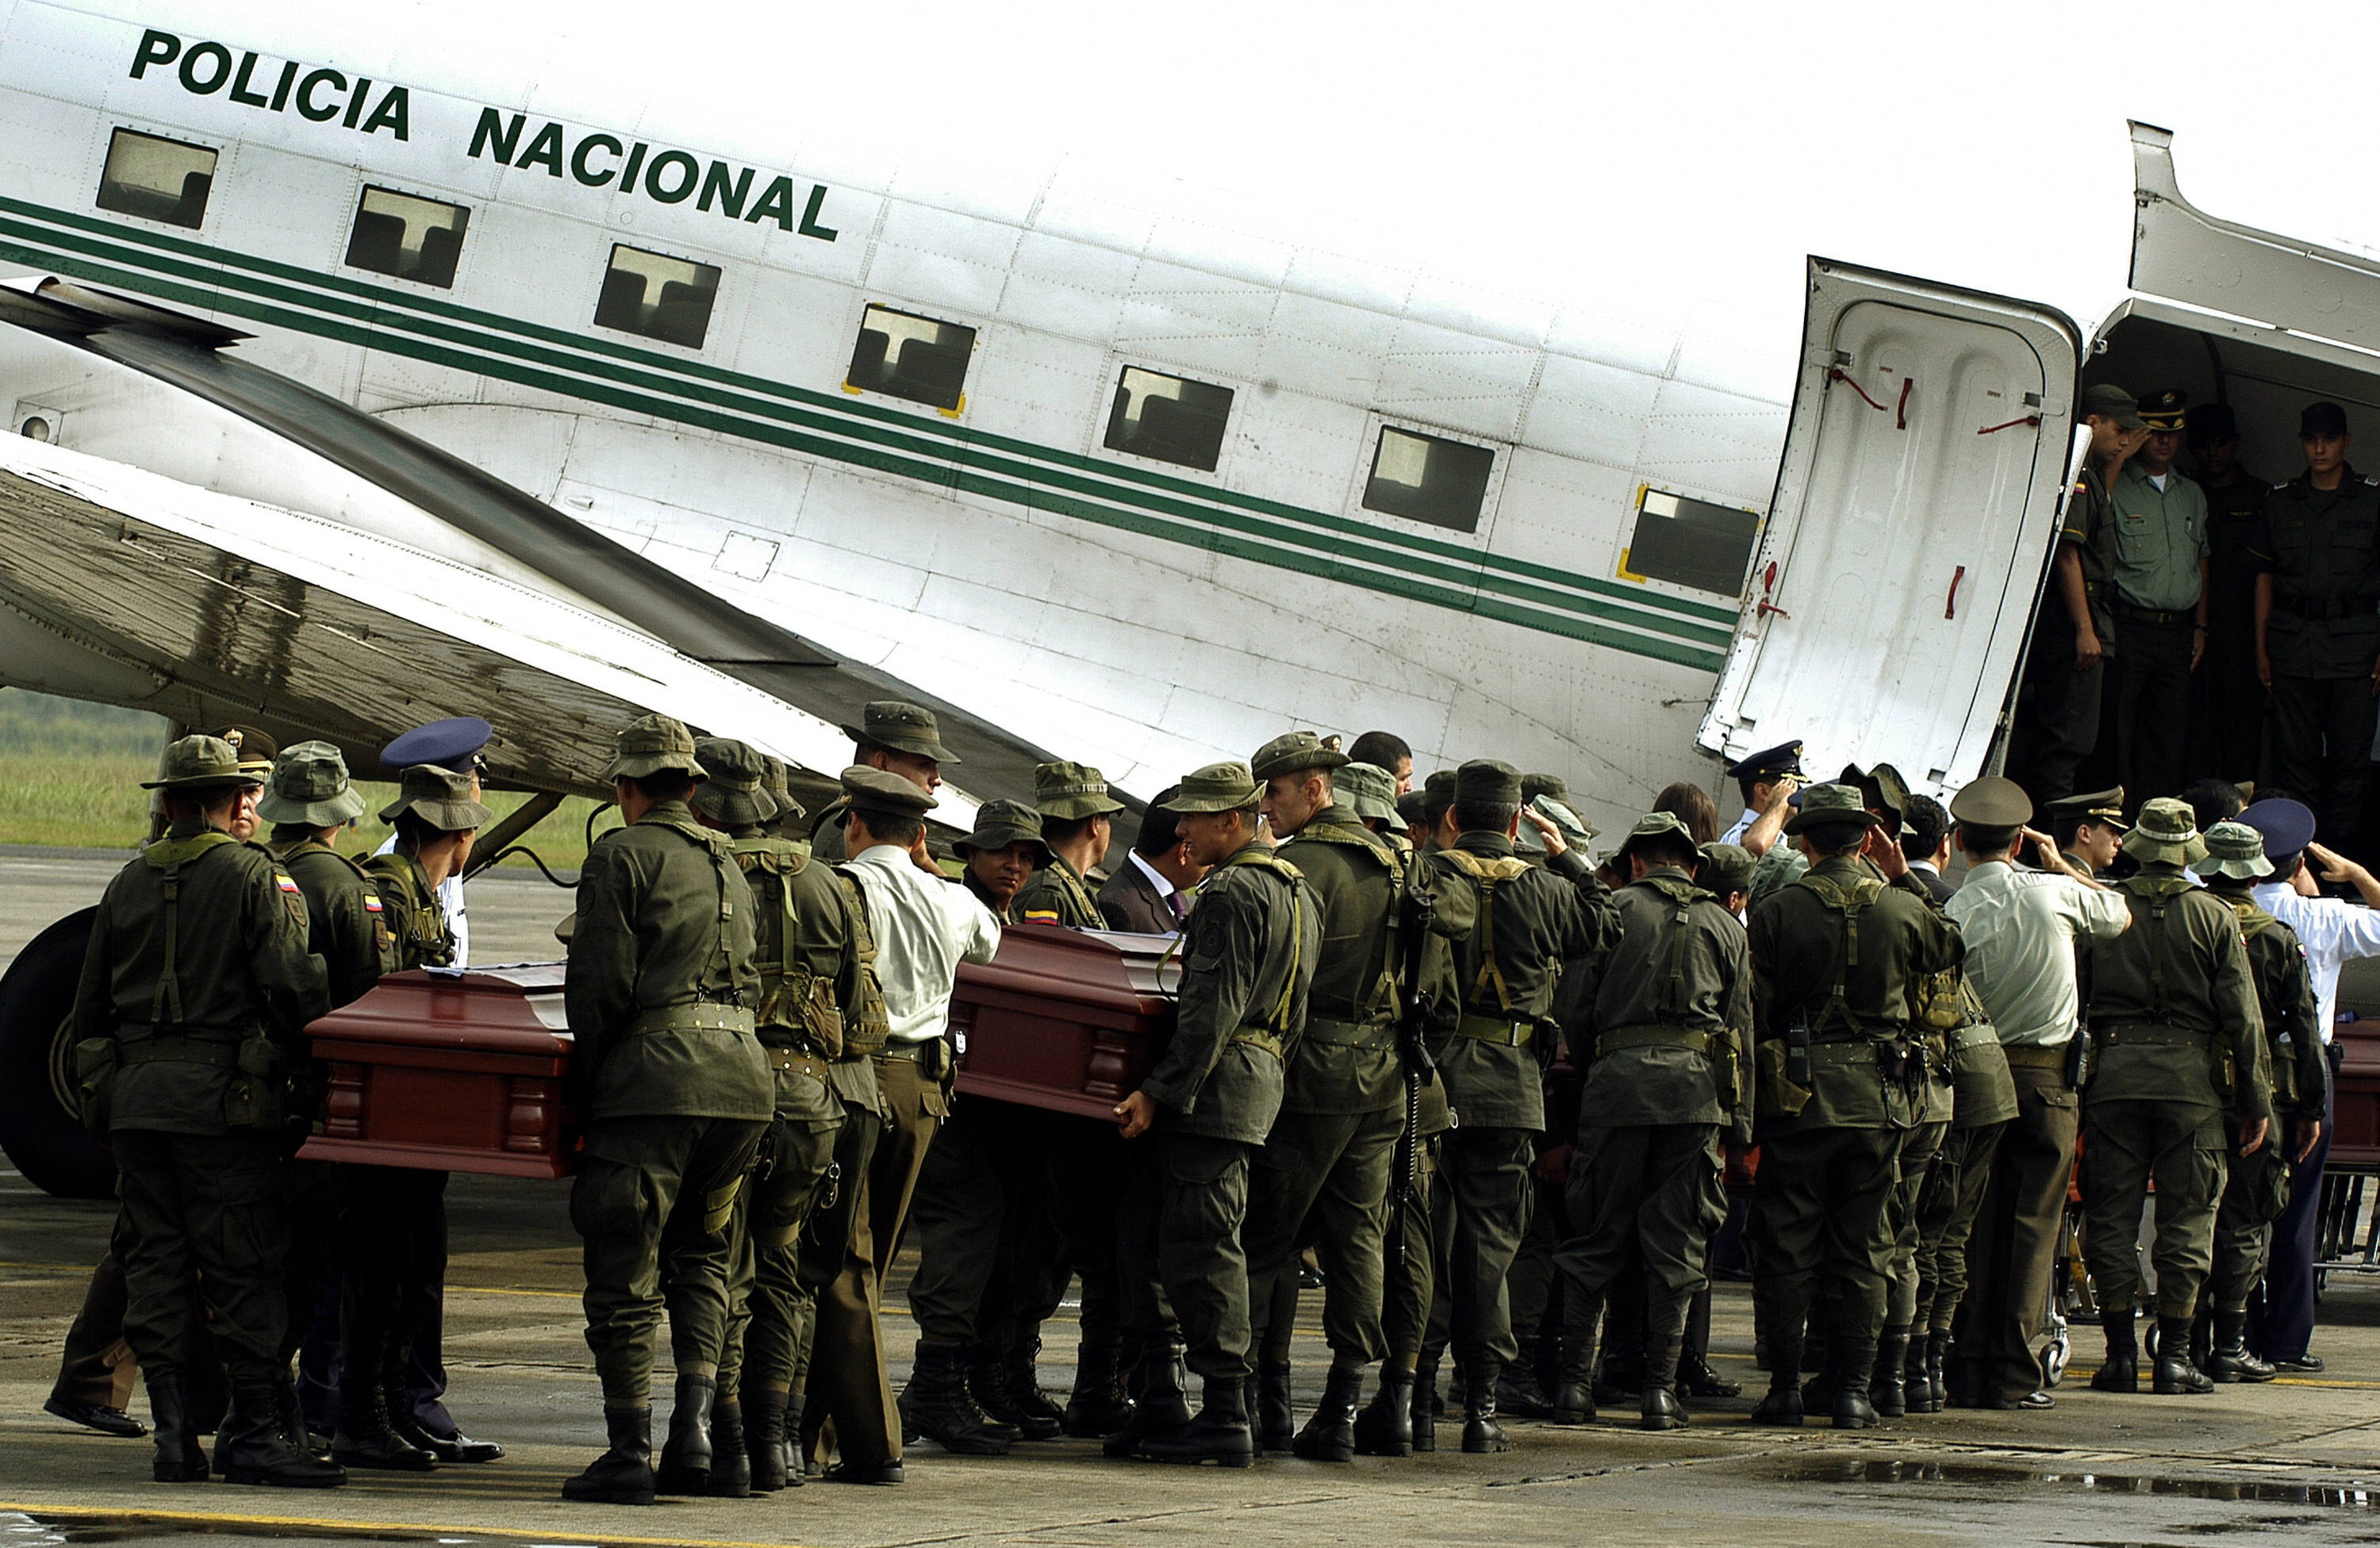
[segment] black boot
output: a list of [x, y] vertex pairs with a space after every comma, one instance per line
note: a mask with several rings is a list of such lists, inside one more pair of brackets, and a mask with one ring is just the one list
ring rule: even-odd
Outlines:
[[1183, 1465], [1213, 1461], [1230, 1469], [1252, 1467], [1256, 1454], [1245, 1401], [1245, 1382], [1240, 1378], [1208, 1379], [1202, 1384], [1202, 1408], [1186, 1425], [1167, 1434], [1153, 1436], [1142, 1444], [1138, 1454], [1155, 1460]]
[[651, 1464], [650, 1408], [605, 1408], [608, 1449], [581, 1473], [565, 1481], [562, 1495], [571, 1501], [650, 1505], [655, 1501], [656, 1479]]
[[1356, 1408], [1362, 1397], [1363, 1368], [1342, 1370], [1335, 1361], [1327, 1377], [1322, 1398], [1304, 1427], [1295, 1435], [1291, 1448], [1301, 1459], [1350, 1462], [1355, 1451], [1354, 1423]]
[[1680, 1385], [1690, 1396], [1704, 1398], [1730, 1397], [1741, 1396], [1743, 1384], [1716, 1372], [1703, 1354], [1689, 1349], [1682, 1357], [1679, 1369]]
[[1406, 1457], [1415, 1451], [1415, 1371], [1383, 1368], [1375, 1397], [1354, 1418], [1352, 1429], [1354, 1451], [1365, 1456]]
[[1539, 1341], [1535, 1335], [1518, 1338], [1518, 1357], [1500, 1372], [1496, 1396], [1499, 1410], [1517, 1418], [1542, 1419], [1550, 1415], [1553, 1402], [1539, 1376], [1536, 1367]]
[[1293, 1410], [1292, 1363], [1286, 1359], [1262, 1359], [1256, 1375], [1256, 1437], [1262, 1450], [1282, 1452], [1292, 1450], [1296, 1430]]
[[710, 1417], [715, 1395], [714, 1378], [681, 1372], [676, 1378], [668, 1431], [656, 1472], [656, 1493], [696, 1496], [708, 1492], [713, 1458]]
[[1592, 1365], [1594, 1346], [1591, 1337], [1565, 1336], [1559, 1341], [1555, 1384], [1549, 1396], [1548, 1416], [1552, 1423], [1562, 1425], [1583, 1425], [1597, 1418]]
[[346, 1470], [335, 1463], [321, 1460], [291, 1444], [282, 1432], [281, 1417], [272, 1375], [233, 1377], [230, 1409], [218, 1434], [218, 1451], [226, 1482], [306, 1488], [335, 1487], [346, 1481]]
[[421, 1471], [434, 1468], [435, 1458], [403, 1437], [393, 1425], [383, 1387], [378, 1383], [342, 1381], [340, 1387], [337, 1422], [332, 1443], [332, 1458], [342, 1466], [364, 1469]]
[[1086, 1337], [1078, 1347], [1076, 1376], [1062, 1421], [1065, 1434], [1090, 1438], [1106, 1435], [1121, 1428], [1130, 1419], [1133, 1407], [1123, 1392], [1120, 1346], [1113, 1337]]
[[772, 1493], [802, 1483], [801, 1469], [792, 1465], [787, 1423], [789, 1403], [787, 1394], [762, 1391], [752, 1394], [746, 1434], [747, 1463], [751, 1488], [758, 1493]]
[[1904, 1389], [1907, 1412], [1914, 1414], [1941, 1412], [1945, 1396], [1939, 1384], [1943, 1359], [1947, 1359], [1949, 1334], [1936, 1333], [1920, 1337], [1912, 1332], [1912, 1344], [1904, 1364]]
[[2154, 1370], [2154, 1392], [2162, 1395], [2204, 1395], [2212, 1393], [2215, 1384], [2192, 1360], [2190, 1351], [2191, 1321], [2190, 1317], [2159, 1319], [2159, 1347]]
[[1040, 1344], [1038, 1336], [1024, 1339], [1005, 1353], [1002, 1359], [1002, 1391], [1024, 1439], [1033, 1441], [1054, 1440], [1065, 1432], [1064, 1413], [1038, 1384], [1038, 1359]]
[[705, 1493], [715, 1497], [746, 1498], [754, 1492], [747, 1431], [739, 1398], [715, 1398], [709, 1419], [713, 1459]]
[[1512, 1448], [1512, 1441], [1498, 1420], [1499, 1372], [1492, 1361], [1467, 1365], [1464, 1370], [1465, 1418], [1461, 1448], [1467, 1454], [1487, 1454], [1506, 1452]]
[[905, 1429], [929, 1439], [953, 1454], [978, 1456], [1006, 1456], [1014, 1437], [1014, 1432], [1003, 1434], [975, 1401], [966, 1380], [966, 1347], [955, 1342], [920, 1340], [916, 1347], [913, 1373], [897, 1400]]
[[2245, 1344], [2246, 1311], [2218, 1311], [2215, 1312], [2210, 1352], [2202, 1367], [2212, 1382], [2220, 1384], [2271, 1382], [2277, 1374], [2276, 1368], [2249, 1352]]
[[208, 1482], [210, 1467], [188, 1413], [184, 1377], [178, 1370], [153, 1370], [145, 1373], [151, 1409], [155, 1455], [152, 1463], [152, 1478], [159, 1482]]
[[2132, 1313], [2102, 1308], [2102, 1323], [2107, 1355], [2089, 1383], [2095, 1391], [2135, 1395], [2138, 1391], [2138, 1354]]
[[1440, 1399], [1438, 1383], [1439, 1361], [1424, 1356], [1416, 1365], [1410, 1414], [1411, 1449], [1415, 1454], [1435, 1453], [1435, 1421], [1440, 1411]]
[[[1678, 1389], [1677, 1372], [1682, 1354], [1682, 1336], [1658, 1332], [1648, 1340], [1640, 1410], [1640, 1428], [1650, 1432], [1685, 1428], [1688, 1423], [1687, 1409]], [[1682, 1315], [1676, 1320], [1682, 1328]]]
[[1800, 1378], [1800, 1368], [1803, 1347], [1800, 1337], [1777, 1330], [1770, 1335], [1769, 1352], [1770, 1390], [1756, 1406], [1751, 1417], [1755, 1423], [1796, 1427], [1803, 1424], [1805, 1408]]
[[1876, 1347], [1863, 1338], [1838, 1336], [1830, 1341], [1831, 1350], [1837, 1361], [1830, 1373], [1834, 1396], [1830, 1405], [1833, 1426], [1838, 1429], [1876, 1428], [1879, 1415], [1868, 1393], [1876, 1367]]
[[1148, 1441], [1179, 1432], [1192, 1422], [1184, 1393], [1181, 1347], [1160, 1340], [1146, 1344], [1135, 1373], [1134, 1410], [1125, 1423], [1102, 1440], [1102, 1453], [1114, 1458], [1137, 1455]]
[[1907, 1411], [1905, 1368], [1911, 1338], [1907, 1326], [1887, 1326], [1880, 1335], [1873, 1359], [1872, 1373], [1866, 1385], [1871, 1405], [1880, 1418], [1903, 1418]]
[[990, 1434], [1009, 1446], [1024, 1437], [1024, 1429], [1003, 1389], [1004, 1379], [999, 1355], [981, 1344], [966, 1346], [960, 1363], [965, 1388], [977, 1411], [983, 1416]]

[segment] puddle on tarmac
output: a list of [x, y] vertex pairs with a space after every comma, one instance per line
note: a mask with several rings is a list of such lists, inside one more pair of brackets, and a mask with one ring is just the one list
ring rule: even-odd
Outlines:
[[373, 1542], [400, 1543], [425, 1548], [598, 1548], [599, 1540], [559, 1539], [529, 1544], [517, 1538], [481, 1539], [427, 1529], [418, 1531], [375, 1527], [348, 1530], [314, 1524], [284, 1526], [235, 1519], [206, 1520], [138, 1515], [59, 1517], [9, 1512], [0, 1514], [0, 1548], [46, 1548], [142, 1542], [168, 1538], [217, 1538], [293, 1544], [310, 1542], [346, 1544]]
[[[2209, 1501], [2314, 1506], [2380, 1514], [2380, 1481], [2353, 1481], [2344, 1485], [2293, 1483], [2275, 1481], [2162, 1477], [2104, 1471], [2087, 1466], [2054, 1468], [1962, 1462], [1918, 1462], [1859, 1457], [1788, 1458], [1758, 1470], [1760, 1475], [1782, 1482], [1863, 1484], [1947, 1484], [1987, 1490], [2053, 1489], [2107, 1494], [2162, 1496]], [[2277, 1518], [2175, 1529], [2204, 1535], [2293, 1524], [2298, 1518]]]

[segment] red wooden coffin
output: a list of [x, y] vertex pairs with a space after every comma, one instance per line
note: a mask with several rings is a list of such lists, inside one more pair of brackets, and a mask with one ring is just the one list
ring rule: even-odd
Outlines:
[[1006, 927], [994, 962], [960, 968], [951, 1014], [960, 1092], [1109, 1121], [1115, 1104], [1138, 1086], [1172, 1030], [1179, 967], [1173, 936], [1074, 931], [1040, 923]]
[[2334, 1131], [2327, 1162], [2328, 1168], [2380, 1175], [2380, 1020], [2342, 1020], [2335, 1025], [2334, 1038], [2341, 1057], [2334, 1097]]
[[370, 993], [313, 1023], [309, 1030], [314, 1056], [329, 1066], [323, 1127], [300, 1152], [304, 1158], [540, 1178], [561, 1177], [573, 1170], [577, 1126], [563, 1099], [563, 1076], [573, 1048], [563, 1008], [563, 964], [553, 963], [465, 971], [414, 970], [383, 978]]

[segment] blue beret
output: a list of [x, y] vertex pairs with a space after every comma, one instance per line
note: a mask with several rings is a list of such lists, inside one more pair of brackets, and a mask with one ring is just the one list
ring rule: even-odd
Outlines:
[[2316, 816], [2305, 804], [2284, 797], [2257, 801], [2244, 810], [2236, 820], [2257, 831], [2263, 837], [2265, 856], [2270, 857], [2292, 854], [2301, 850], [2313, 839], [2316, 830]]
[[462, 716], [434, 721], [400, 735], [382, 749], [381, 761], [391, 771], [421, 764], [431, 764], [453, 770], [468, 770], [472, 761], [493, 737], [491, 723], [479, 717]]

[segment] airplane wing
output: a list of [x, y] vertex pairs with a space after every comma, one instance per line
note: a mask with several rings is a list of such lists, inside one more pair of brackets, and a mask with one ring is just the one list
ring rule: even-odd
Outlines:
[[[538, 590], [334, 521], [203, 489], [23, 437], [0, 437], [0, 641], [10, 679], [148, 708], [188, 725], [249, 721], [282, 736], [318, 736], [342, 745], [367, 774], [378, 747], [396, 730], [446, 714], [482, 714], [500, 728], [489, 756], [493, 783], [601, 796], [612, 733], [635, 714], [662, 711], [710, 733], [737, 736], [828, 777], [849, 759], [849, 741], [834, 724], [637, 629]], [[938, 820], [967, 824], [976, 799], [946, 785]]]

